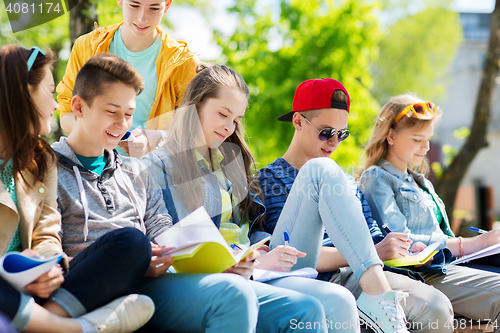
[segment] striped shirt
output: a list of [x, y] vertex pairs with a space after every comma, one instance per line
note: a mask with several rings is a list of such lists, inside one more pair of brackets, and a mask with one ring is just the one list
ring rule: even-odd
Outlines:
[[[275, 227], [277, 222], [293, 184], [299, 172], [299, 170], [292, 166], [283, 158], [279, 158], [260, 170], [257, 175], [258, 180], [264, 195], [264, 203], [266, 207], [265, 226], [267, 232], [272, 233]], [[381, 241], [384, 237], [377, 223], [372, 217], [370, 208], [366, 200], [364, 195], [350, 175], [345, 174], [362, 208], [365, 219], [369, 228], [373, 240], [375, 244]], [[332, 244], [325, 231], [325, 236], [323, 246], [331, 246]]]

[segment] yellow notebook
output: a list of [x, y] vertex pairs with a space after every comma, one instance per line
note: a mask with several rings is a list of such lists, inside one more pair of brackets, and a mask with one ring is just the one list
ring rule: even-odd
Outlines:
[[251, 253], [256, 250], [271, 237], [268, 237], [244, 250], [234, 254], [233, 250], [230, 248], [220, 232], [214, 224], [204, 207], [200, 207], [170, 228], [155, 238], [156, 242], [161, 246], [170, 247], [174, 247], [174, 249], [166, 253], [172, 256], [174, 260], [173, 266], [178, 273], [220, 273], [233, 266]]
[[400, 267], [407, 266], [420, 265], [425, 263], [431, 259], [438, 251], [436, 249], [440, 246], [442, 242], [441, 241], [435, 242], [426, 247], [425, 249], [420, 252], [401, 258], [384, 261], [384, 265], [392, 267]]

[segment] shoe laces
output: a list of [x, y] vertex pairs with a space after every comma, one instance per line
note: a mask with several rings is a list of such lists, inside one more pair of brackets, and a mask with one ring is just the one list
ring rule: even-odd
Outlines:
[[[409, 295], [407, 292], [398, 291], [395, 295], [395, 300], [385, 300], [380, 302], [382, 309], [386, 311], [386, 315], [388, 316], [388, 322], [395, 322], [392, 326], [398, 329], [404, 329], [406, 326], [406, 320], [403, 308], [400, 303], [402, 299], [404, 304], [406, 307], [406, 299]], [[406, 330], [401, 331], [406, 333]]]

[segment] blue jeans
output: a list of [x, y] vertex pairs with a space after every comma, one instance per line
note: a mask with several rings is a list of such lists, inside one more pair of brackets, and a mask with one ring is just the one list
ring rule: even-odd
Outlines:
[[330, 333], [337, 332], [341, 332], [345, 333], [349, 332], [356, 333], [360, 331], [358, 323], [358, 315], [355, 297], [348, 289], [340, 285], [328, 282], [313, 279], [293, 277], [289, 277], [266, 282], [270, 285], [288, 289], [306, 294], [314, 297], [320, 301], [324, 310], [326, 319], [326, 327]]
[[359, 200], [355, 196], [342, 170], [334, 161], [328, 158], [314, 158], [305, 163], [299, 172], [284, 206], [271, 239], [271, 246], [275, 247], [284, 243], [284, 231], [288, 231], [290, 238], [290, 245], [308, 254], [303, 258], [299, 258], [294, 268], [311, 267], [316, 267], [319, 257], [325, 228], [335, 246], [346, 260], [358, 279], [370, 267], [374, 265], [382, 265], [375, 248], [366, 223]]
[[[142, 328], [140, 332], [205, 332], [209, 333], [218, 332], [255, 332], [255, 328], [259, 332], [292, 332], [290, 321], [295, 320], [302, 322], [320, 323], [325, 318], [321, 304], [314, 298], [300, 293], [252, 281], [247, 281], [243, 278], [234, 274], [221, 273], [219, 274], [167, 274], [155, 279], [145, 279], [143, 285], [136, 291], [152, 298], [155, 304], [156, 311], [151, 320]], [[320, 329], [309, 330], [307, 331], [322, 332], [327, 332]], [[297, 329], [293, 332], [301, 332], [306, 330]]]

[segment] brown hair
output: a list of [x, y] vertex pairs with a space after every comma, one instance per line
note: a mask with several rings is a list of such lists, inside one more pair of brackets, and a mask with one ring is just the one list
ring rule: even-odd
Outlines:
[[[249, 89], [241, 76], [232, 69], [226, 66], [215, 64], [211, 65], [205, 64], [199, 64], [196, 69], [197, 74], [190, 82], [186, 90], [179, 108], [175, 111], [170, 133], [165, 145], [171, 155], [173, 170], [172, 178], [176, 186], [179, 186], [179, 192], [183, 204], [188, 210], [192, 211], [202, 205], [202, 201], [205, 194], [201, 181], [203, 175], [194, 154], [194, 150], [199, 143], [200, 125], [198, 111], [209, 98], [219, 98], [222, 86], [240, 92], [249, 98]], [[252, 176], [256, 169], [255, 160], [245, 141], [245, 135], [243, 126], [240, 121], [236, 126], [235, 130], [219, 148], [225, 159], [221, 162], [221, 167], [225, 175], [232, 185], [232, 194], [241, 201], [239, 207], [241, 211], [245, 211], [247, 220], [251, 204], [255, 197], [250, 198], [250, 189], [262, 199], [262, 192], [257, 180]]]
[[[379, 160], [385, 158], [388, 152], [388, 144], [387, 139], [390, 129], [397, 131], [417, 127], [425, 128], [431, 123], [440, 119], [441, 115], [440, 109], [438, 107], [436, 116], [430, 119], [422, 119], [411, 117], [411, 112], [401, 118], [398, 122], [394, 123], [395, 118], [408, 106], [414, 103], [425, 102], [414, 94], [408, 93], [409, 94], [399, 95], [390, 99], [383, 107], [377, 119], [374, 127], [372, 136], [369, 141], [365, 150], [363, 158], [363, 165], [355, 174], [356, 182], [360, 178], [363, 172], [371, 166], [376, 164]], [[426, 157], [420, 166], [413, 169], [418, 172], [425, 174], [429, 172], [429, 166]]]
[[136, 68], [124, 60], [113, 55], [104, 53], [100, 53], [90, 58], [80, 70], [77, 75], [73, 90], [73, 96], [78, 95], [90, 106], [95, 98], [103, 94], [108, 85], [120, 82], [128, 86], [133, 87], [138, 96], [144, 89], [144, 81]]
[[43, 181], [50, 164], [56, 161], [55, 153], [47, 142], [38, 136], [41, 128], [40, 119], [40, 114], [28, 90], [28, 86], [34, 87], [35, 91], [46, 74], [46, 66], [51, 66], [53, 58], [50, 52], [45, 55], [39, 52], [29, 72], [26, 62], [33, 51], [18, 45], [8, 45], [0, 48], [0, 149], [0, 156], [4, 161], [0, 168], [3, 168], [9, 159], [13, 158], [14, 174], [20, 173], [24, 170], [30, 171], [38, 181]]

